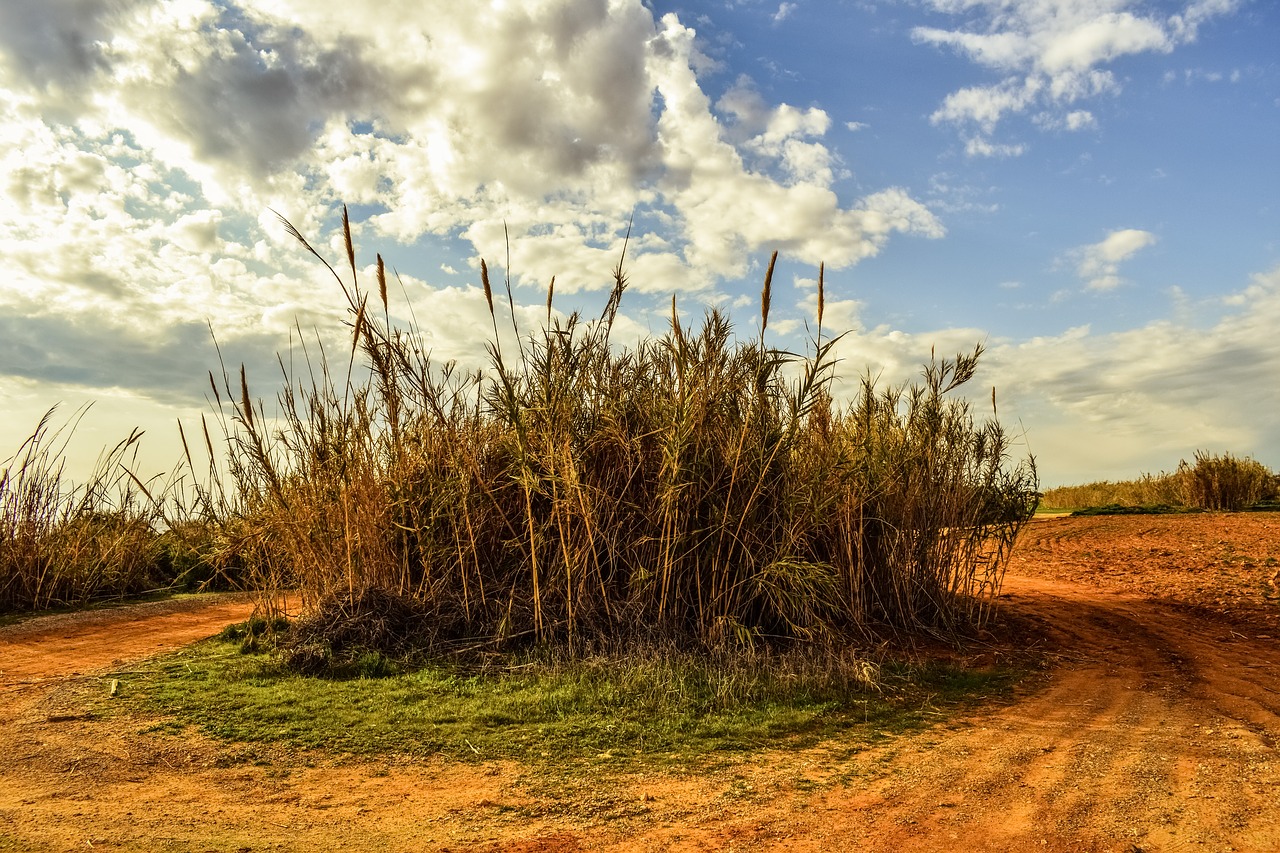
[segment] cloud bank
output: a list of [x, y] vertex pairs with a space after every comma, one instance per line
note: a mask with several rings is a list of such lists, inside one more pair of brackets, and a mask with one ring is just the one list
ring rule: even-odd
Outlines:
[[[634, 286], [659, 292], [706, 293], [749, 270], [753, 253], [777, 248], [786, 256], [839, 269], [880, 252], [893, 234], [942, 235], [939, 219], [905, 189], [887, 185], [843, 203], [834, 190], [838, 159], [823, 141], [832, 123], [821, 109], [766, 103], [746, 77], [717, 107], [704, 90], [702, 76], [715, 66], [700, 50], [696, 33], [672, 14], [659, 19], [638, 0], [564, 0], [475, 6], [402, 0], [372, 7], [346, 0], [259, 0], [249, 3], [202, 0], [12, 0], [0, 6], [0, 138], [5, 178], [0, 184], [0, 246], [12, 270], [0, 287], [0, 308], [34, 328], [112, 329], [111, 336], [62, 334], [55, 355], [15, 350], [41, 337], [13, 329], [9, 375], [99, 385], [95, 364], [125, 362], [166, 346], [156, 329], [213, 329], [222, 341], [286, 335], [292, 326], [335, 326], [341, 312], [315, 270], [287, 239], [270, 211], [280, 211], [323, 249], [335, 249], [337, 204], [353, 205], [359, 243], [428, 254], [432, 235], [502, 262], [509, 248], [516, 285], [544, 286], [554, 274], [560, 295], [606, 288], [632, 218], [637, 224], [627, 252]], [[406, 289], [419, 306], [467, 283], [442, 273], [444, 281], [413, 280]], [[482, 326], [433, 329], [444, 349], [455, 352], [484, 332]], [[167, 359], [175, 394], [187, 385], [184, 359]], [[152, 394], [159, 380], [130, 380], [123, 370], [117, 382]]]
[[[1268, 465], [1276, 466], [1275, 448], [1280, 447], [1280, 424], [1257, 413], [1280, 411], [1280, 388], [1274, 380], [1275, 365], [1280, 363], [1280, 266], [1254, 276], [1244, 287], [1226, 296], [1202, 300], [1176, 319], [1159, 319], [1126, 331], [1099, 334], [1083, 326], [1025, 341], [992, 337], [979, 328], [949, 328], [909, 333], [885, 324], [862, 329], [861, 305], [848, 300], [826, 305], [833, 328], [855, 328], [837, 347], [846, 379], [855, 379], [865, 370], [887, 382], [903, 382], [918, 374], [920, 364], [932, 348], [945, 357], [983, 343], [987, 350], [970, 392], [977, 414], [990, 413], [990, 390], [996, 386], [1001, 420], [1016, 433], [1020, 423], [1028, 426], [1025, 448], [1039, 458], [1042, 481], [1049, 485], [1121, 478], [1169, 469], [1198, 449], [1256, 455]], [[1112, 244], [1143, 241], [1129, 236]]]

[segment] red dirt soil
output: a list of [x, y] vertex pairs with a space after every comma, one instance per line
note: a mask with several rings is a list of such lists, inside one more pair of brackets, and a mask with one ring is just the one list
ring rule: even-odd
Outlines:
[[110, 689], [106, 671], [211, 634], [251, 609], [244, 600], [185, 601], [39, 619], [0, 629], [0, 851], [109, 849], [141, 851], [354, 850], [496, 853], [604, 850], [1165, 851], [1280, 851], [1280, 516], [1269, 514], [1055, 518], [1026, 528], [1006, 579], [1000, 612], [1045, 651], [1046, 665], [1015, 701], [948, 720], [920, 734], [890, 738], [874, 748], [833, 742], [811, 750], [748, 757], [713, 772], [603, 772], [596, 778], [540, 780], [519, 765], [355, 760], [315, 754], [301, 755], [148, 732], [146, 721], [85, 716], [87, 696]]

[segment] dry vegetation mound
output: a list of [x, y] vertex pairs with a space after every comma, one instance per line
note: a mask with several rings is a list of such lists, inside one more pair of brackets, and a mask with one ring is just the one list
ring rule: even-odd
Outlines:
[[167, 536], [172, 542], [160, 557], [189, 577], [233, 576], [262, 591], [266, 612], [281, 590], [298, 589], [311, 616], [290, 647], [300, 669], [341, 664], [365, 651], [395, 658], [410, 648], [540, 642], [579, 648], [646, 643], [729, 647], [866, 638], [901, 631], [955, 632], [986, 619], [1017, 531], [1036, 506], [1035, 464], [1011, 460], [1010, 440], [993, 415], [980, 419], [962, 393], [976, 372], [982, 349], [927, 363], [919, 381], [885, 388], [868, 375], [839, 403], [833, 383], [837, 337], [823, 330], [824, 289], [821, 271], [816, 331], [800, 354], [767, 343], [773, 262], [765, 276], [758, 336], [742, 339], [718, 310], [687, 326], [673, 301], [667, 333], [623, 350], [610, 337], [627, 282], [621, 259], [600, 317], [557, 316], [549, 288], [545, 324], [523, 331], [510, 310], [511, 335], [483, 260], [482, 285], [493, 326], [488, 368], [474, 373], [433, 361], [421, 331], [392, 312], [381, 255], [375, 291], [362, 288], [345, 215], [347, 275], [326, 264], [345, 296], [351, 334], [350, 358], [335, 367], [321, 348], [290, 358], [272, 413], [251, 395], [246, 369], [209, 377], [219, 418], [202, 430], [209, 468], [197, 470], [185, 432], [186, 466], [162, 488], [136, 480], [120, 462], [134, 436], [109, 459], [110, 476], [69, 501], [56, 455], [40, 449], [41, 430], [0, 481], [0, 607], [21, 608], [85, 597], [111, 569], [137, 574], [131, 561]]
[[365, 674], [413, 656], [437, 630], [421, 603], [407, 597], [376, 588], [368, 588], [331, 596], [309, 614], [292, 625], [281, 648], [283, 662], [291, 669], [307, 675], [342, 675], [352, 671]]
[[335, 371], [322, 358], [285, 382], [274, 423], [253, 400], [245, 372], [214, 385], [230, 455], [231, 484], [208, 514], [236, 518], [244, 562], [264, 590], [300, 586], [310, 608], [329, 608], [337, 595], [375, 590], [414, 600], [430, 617], [425, 639], [584, 644], [662, 638], [717, 646], [926, 629], [947, 632], [981, 621], [997, 589], [1013, 537], [1034, 506], [1037, 483], [1032, 462], [1011, 463], [1009, 439], [994, 418], [979, 421], [958, 391], [975, 373], [981, 350], [929, 363], [917, 383], [883, 389], [866, 377], [848, 405], [833, 400], [834, 339], [823, 331], [820, 297], [817, 331], [803, 356], [766, 344], [772, 264], [764, 282], [759, 338], [739, 339], [725, 316], [712, 310], [697, 327], [685, 326], [674, 304], [667, 334], [624, 351], [609, 338], [627, 282], [620, 260], [611, 293], [598, 319], [555, 316], [549, 291], [547, 321], [538, 329], [503, 337], [487, 264], [481, 263], [483, 289], [493, 323], [489, 369], [473, 374], [433, 362], [419, 330], [393, 316], [381, 256], [375, 291], [362, 290], [349, 236], [346, 280], [329, 266], [347, 301], [352, 333], [352, 362]]

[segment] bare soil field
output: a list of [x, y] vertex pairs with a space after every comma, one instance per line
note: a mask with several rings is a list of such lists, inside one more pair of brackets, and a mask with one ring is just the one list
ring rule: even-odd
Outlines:
[[[362, 761], [324, 754], [299, 754], [151, 732], [149, 721], [85, 715], [86, 701], [110, 688], [106, 673], [209, 634], [250, 611], [245, 600], [183, 601], [37, 619], [0, 629], [0, 850], [256, 851], [260, 850], [507, 851], [883, 850], [888, 851], [1280, 851], [1280, 516], [1270, 514], [1052, 518], [1027, 526], [1010, 567], [999, 611], [1020, 642], [1043, 650], [1044, 669], [1028, 679], [1016, 700], [945, 720], [922, 733], [858, 747], [832, 742], [810, 750], [740, 758], [713, 770], [607, 771], [541, 779], [519, 765], [396, 760]], [[995, 643], [972, 648], [971, 662], [999, 660], [1007, 651]]]

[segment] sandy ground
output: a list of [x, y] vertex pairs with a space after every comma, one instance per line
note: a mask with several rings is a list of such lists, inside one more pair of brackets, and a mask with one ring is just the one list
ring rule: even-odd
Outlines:
[[1046, 670], [1031, 677], [1019, 699], [861, 750], [836, 742], [803, 752], [759, 755], [710, 772], [641, 772], [540, 780], [517, 765], [347, 760], [222, 744], [201, 737], [149, 733], [145, 721], [86, 717], [86, 697], [109, 689], [108, 671], [210, 634], [248, 614], [244, 601], [176, 602], [36, 620], [0, 630], [0, 850], [258, 851], [285, 850], [467, 851], [471, 853], [602, 850], [1143, 851], [1280, 851], [1280, 515], [1209, 515], [1047, 520], [1028, 526], [1010, 568], [1001, 607], [1046, 654]]

